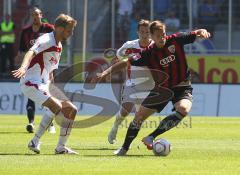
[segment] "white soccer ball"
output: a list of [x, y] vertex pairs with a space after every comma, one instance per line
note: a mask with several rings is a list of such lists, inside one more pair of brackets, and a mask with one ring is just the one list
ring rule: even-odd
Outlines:
[[165, 139], [161, 139], [163, 138], [159, 139], [158, 139], [154, 141], [153, 146], [153, 153], [157, 156], [166, 156], [170, 153], [171, 149], [171, 144]]

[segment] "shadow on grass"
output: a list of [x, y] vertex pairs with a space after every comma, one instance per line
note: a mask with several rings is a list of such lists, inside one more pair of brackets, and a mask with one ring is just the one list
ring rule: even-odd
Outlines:
[[111, 150], [115, 150], [118, 148], [72, 148], [75, 150], [91, 150], [95, 151], [94, 150], [98, 151], [101, 150], [99, 151], [103, 150], [101, 151]]
[[113, 155], [115, 154], [109, 155], [99, 155], [95, 154], [93, 155], [82, 155], [85, 157], [127, 157], [125, 158], [130, 157], [136, 158], [149, 157], [154, 157], [154, 155], [141, 155], [143, 154], [135, 155], [131, 155], [119, 156]]
[[18, 132], [20, 131], [15, 131], [11, 132], [7, 131], [8, 132], [1, 132], [0, 130], [0, 134], [32, 134], [27, 132], [22, 131]]

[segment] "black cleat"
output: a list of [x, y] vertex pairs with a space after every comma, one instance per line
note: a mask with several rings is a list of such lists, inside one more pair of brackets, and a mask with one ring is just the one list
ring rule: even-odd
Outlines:
[[33, 123], [29, 123], [26, 127], [26, 130], [30, 133], [34, 133], [34, 124]]

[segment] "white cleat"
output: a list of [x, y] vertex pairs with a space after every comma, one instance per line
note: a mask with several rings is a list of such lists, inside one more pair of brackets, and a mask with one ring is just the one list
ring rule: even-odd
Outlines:
[[115, 153], [114, 154], [117, 156], [125, 156], [127, 154], [127, 150], [122, 147], [117, 150], [113, 152]]
[[40, 152], [40, 142], [38, 142], [31, 140], [28, 145], [28, 147], [29, 149], [37, 154], [41, 153]]
[[55, 153], [56, 154], [75, 154], [77, 155], [80, 154], [74, 151], [69, 148], [68, 148], [65, 146], [58, 146], [57, 148], [56, 146]]
[[118, 131], [118, 127], [113, 127], [109, 133], [108, 136], [108, 141], [110, 144], [114, 144], [116, 141], [116, 136]]
[[48, 131], [50, 134], [55, 134], [56, 133], [56, 129], [55, 129], [54, 125], [50, 125], [52, 126], [49, 126]]

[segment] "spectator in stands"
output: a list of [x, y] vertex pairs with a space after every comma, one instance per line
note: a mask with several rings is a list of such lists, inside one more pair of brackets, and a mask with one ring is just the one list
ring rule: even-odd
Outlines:
[[179, 29], [180, 25], [180, 21], [176, 16], [175, 12], [173, 11], [169, 11], [165, 20], [164, 19], [164, 23], [165, 23], [168, 30], [168, 34], [172, 34], [177, 32]]
[[7, 59], [9, 62], [9, 66], [10, 70], [14, 70], [14, 57], [13, 52], [14, 54], [13, 46], [15, 42], [15, 41], [14, 22], [11, 20], [11, 16], [7, 14], [3, 20], [0, 25], [0, 59], [1, 73], [6, 73], [7, 67]]
[[128, 40], [133, 40], [137, 38], [138, 38], [137, 32], [136, 32], [138, 28], [138, 24], [141, 18], [140, 15], [140, 11], [135, 11], [133, 14], [133, 15], [130, 22], [130, 28], [128, 36]]
[[160, 0], [154, 0], [154, 19], [161, 20], [163, 21], [168, 11], [170, 11], [172, 7], [172, 3], [171, 0], [164, 0], [158, 1]]
[[119, 38], [120, 42], [126, 41], [128, 35], [130, 23], [131, 16], [133, 12], [133, 8], [136, 0], [118, 0], [117, 20], [117, 26], [119, 30]]
[[214, 27], [217, 22], [219, 18], [218, 18], [220, 13], [218, 4], [217, 4], [215, 0], [205, 0], [200, 4], [199, 9], [199, 23], [201, 26], [202, 27], [208, 29], [208, 30], [212, 35], [213, 36]]

